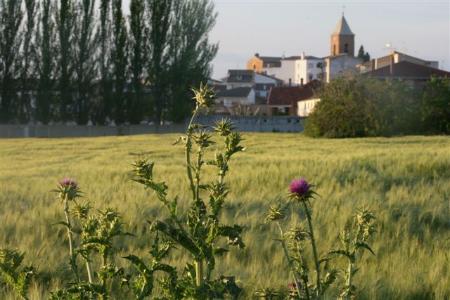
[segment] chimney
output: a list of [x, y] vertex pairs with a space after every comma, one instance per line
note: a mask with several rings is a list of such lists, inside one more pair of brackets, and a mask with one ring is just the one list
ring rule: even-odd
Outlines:
[[301, 57], [302, 60], [306, 59], [305, 58], [305, 52], [302, 52]]
[[375, 64], [376, 60], [374, 59], [372, 59], [371, 62], [371, 71], [374, 71], [376, 69]]

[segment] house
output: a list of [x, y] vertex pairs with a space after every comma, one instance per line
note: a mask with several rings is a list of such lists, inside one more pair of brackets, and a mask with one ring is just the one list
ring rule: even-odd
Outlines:
[[320, 86], [320, 81], [314, 80], [305, 85], [301, 86], [290, 86], [276, 87], [271, 89], [267, 102], [267, 115], [289, 115], [293, 116], [298, 114], [298, 110], [297, 106], [299, 101], [310, 99], [314, 98], [315, 92]]
[[306, 84], [313, 80], [321, 80], [324, 69], [323, 71], [323, 59], [318, 57], [306, 55], [303, 53], [299, 56], [293, 56], [287, 57], [282, 59], [280, 68], [274, 69], [268, 74], [274, 76], [283, 80], [284, 85], [291, 86], [297, 86], [301, 85]]
[[437, 69], [440, 67], [438, 61], [430, 61], [408, 55], [394, 50], [391, 54], [379, 58], [373, 59], [359, 66], [359, 69], [361, 73], [369, 72], [374, 70], [388, 66], [392, 63], [396, 64], [400, 62], [405, 61], [419, 65], [425, 66]]
[[268, 91], [273, 86], [278, 86], [282, 84], [282, 80], [270, 75], [255, 72], [251, 70], [228, 70], [228, 76], [226, 79], [226, 85], [228, 89], [233, 89], [239, 87], [250, 87], [254, 88], [259, 91]]
[[313, 111], [317, 103], [320, 102], [320, 98], [310, 98], [312, 99], [307, 99], [301, 100], [297, 102], [297, 116], [302, 117], [308, 117]]
[[432, 76], [439, 77], [450, 78], [450, 72], [449, 72], [421, 64], [417, 64], [409, 61], [401, 61], [397, 63], [392, 59], [390, 64], [374, 70], [364, 73], [365, 76], [369, 76], [373, 78], [382, 79], [394, 79], [411, 82], [414, 85], [419, 87], [426, 83]]
[[256, 100], [255, 91], [252, 87], [238, 87], [236, 88], [228, 89], [217, 93], [214, 108], [215, 113], [222, 114], [233, 114], [233, 112], [237, 107], [248, 106], [252, 106], [256, 104]]
[[272, 69], [280, 68], [281, 66], [281, 57], [261, 56], [257, 52], [247, 63], [247, 70], [251, 70], [258, 73], [269, 73], [270, 75]]

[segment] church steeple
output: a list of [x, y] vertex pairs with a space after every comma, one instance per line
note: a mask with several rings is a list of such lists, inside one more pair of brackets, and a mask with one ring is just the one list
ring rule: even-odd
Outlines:
[[333, 56], [347, 53], [349, 55], [354, 56], [354, 35], [349, 26], [343, 14], [337, 25], [334, 31], [331, 36], [331, 55]]

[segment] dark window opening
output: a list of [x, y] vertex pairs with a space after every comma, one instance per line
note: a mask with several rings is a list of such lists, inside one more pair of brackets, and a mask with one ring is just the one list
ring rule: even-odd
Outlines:
[[346, 44], [348, 43], [344, 44], [344, 52], [347, 53], [348, 53], [348, 44]]

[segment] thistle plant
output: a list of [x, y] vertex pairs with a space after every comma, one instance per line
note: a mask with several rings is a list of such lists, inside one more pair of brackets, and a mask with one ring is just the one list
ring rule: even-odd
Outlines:
[[[234, 155], [244, 149], [240, 144], [242, 139], [229, 120], [223, 120], [219, 122], [212, 128], [197, 123], [197, 115], [211, 104], [214, 96], [212, 90], [202, 85], [198, 90], [194, 90], [195, 107], [185, 135], [179, 138], [176, 144], [184, 145], [186, 175], [188, 179], [190, 199], [188, 212], [184, 215], [177, 209], [178, 198], [170, 199], [168, 195], [168, 187], [165, 182], [156, 180], [153, 175], [154, 163], [145, 159], [138, 160], [133, 164], [134, 170], [134, 180], [155, 192], [157, 198], [167, 210], [168, 219], [163, 221], [159, 220], [149, 221], [152, 230], [170, 243], [163, 247], [164, 251], [153, 250], [153, 260], [149, 266], [134, 258], [129, 258], [137, 269], [146, 270], [148, 275], [156, 271], [162, 271], [169, 275], [169, 280], [178, 279], [170, 284], [166, 281], [162, 286], [171, 287], [165, 291], [169, 293], [177, 292], [174, 296], [201, 299], [208, 299], [222, 297], [227, 294], [236, 297], [240, 293], [240, 289], [236, 284], [233, 277], [218, 276], [214, 280], [213, 275], [216, 264], [216, 259], [228, 251], [228, 247], [224, 246], [223, 239], [230, 246], [244, 247], [241, 235], [243, 228], [238, 225], [225, 225], [221, 223], [220, 216], [224, 203], [229, 192], [229, 187], [225, 182], [225, 178], [229, 170], [229, 162]], [[182, 249], [191, 257], [191, 262], [187, 263], [181, 276], [174, 274], [175, 268], [160, 263], [162, 259], [167, 256], [173, 247]], [[215, 168], [217, 176], [213, 181], [205, 181], [202, 175], [206, 166]], [[149, 286], [141, 290], [151, 290], [152, 278], [146, 278]], [[207, 158], [209, 154], [214, 145], [215, 153], [211, 160]], [[220, 139], [222, 146], [217, 146]]]
[[[130, 234], [124, 232], [120, 214], [111, 209], [107, 209], [91, 216], [91, 208], [89, 202], [81, 203], [79, 200], [82, 194], [78, 185], [74, 179], [65, 178], [59, 182], [57, 190], [58, 198], [62, 200], [64, 209], [65, 222], [59, 222], [66, 227], [69, 247], [69, 262], [75, 278], [75, 282], [70, 282], [66, 289], [59, 290], [52, 293], [52, 299], [108, 299], [111, 292], [108, 285], [113, 278], [121, 278], [123, 274], [123, 270], [117, 267], [115, 263], [109, 258], [114, 258], [114, 241], [117, 237]], [[87, 281], [78, 265], [78, 257], [85, 261]], [[93, 263], [96, 259], [101, 262], [96, 264], [98, 267], [98, 271], [93, 270]]]
[[62, 201], [63, 205], [63, 209], [65, 217], [65, 222], [59, 222], [66, 227], [68, 240], [69, 252], [69, 263], [77, 282], [80, 282], [80, 280], [77, 263], [77, 255], [74, 249], [73, 227], [70, 215], [70, 204], [76, 200], [80, 195], [80, 191], [77, 183], [75, 180], [68, 178], [63, 178], [59, 183], [56, 191], [58, 195], [58, 198]]
[[24, 254], [19, 252], [15, 250], [7, 249], [0, 249], [0, 276], [1, 280], [21, 298], [24, 299], [28, 299], [28, 292], [30, 284], [32, 279], [35, 274], [35, 269], [31, 266], [22, 267], [22, 263], [24, 258]]
[[[294, 281], [291, 296], [298, 299], [321, 299], [332, 284], [336, 282], [339, 270], [330, 266], [332, 259], [339, 255], [346, 257], [348, 262], [345, 284], [340, 297], [347, 298], [354, 295], [355, 288], [352, 282], [352, 277], [356, 271], [356, 258], [360, 250], [365, 249], [372, 252], [367, 242], [374, 231], [373, 223], [374, 215], [368, 211], [360, 211], [353, 220], [348, 222], [345, 229], [341, 234], [342, 249], [333, 250], [321, 257], [318, 251], [317, 241], [314, 233], [311, 202], [316, 200], [316, 193], [313, 186], [304, 179], [297, 179], [292, 181], [289, 187], [289, 201], [279, 203], [270, 207], [267, 217], [267, 221], [275, 223], [280, 233], [279, 243], [280, 242]], [[287, 218], [289, 211], [293, 212], [298, 211], [300, 217], [304, 218], [304, 222], [286, 231], [283, 228], [281, 222]], [[312, 267], [314, 274], [310, 272]]]
[[347, 262], [347, 269], [345, 273], [345, 284], [341, 290], [340, 299], [352, 299], [356, 297], [356, 287], [353, 282], [353, 278], [358, 270], [357, 264], [358, 258], [362, 257], [364, 251], [367, 251], [374, 255], [376, 255], [369, 245], [369, 241], [373, 236], [376, 231], [375, 228], [375, 215], [369, 210], [364, 209], [357, 212], [355, 216], [348, 221], [344, 229], [339, 236], [341, 247], [340, 249], [330, 251], [329, 255], [336, 255], [345, 258]]

